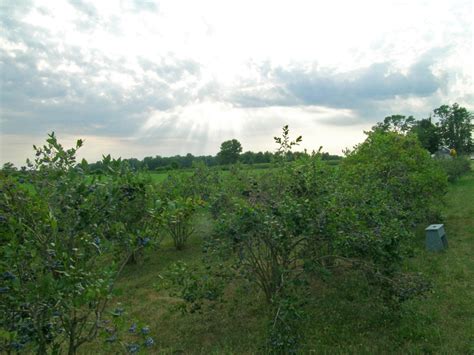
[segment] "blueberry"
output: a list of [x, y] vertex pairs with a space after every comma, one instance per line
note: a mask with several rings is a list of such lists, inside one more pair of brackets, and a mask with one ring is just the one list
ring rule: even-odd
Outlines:
[[144, 327], [141, 329], [141, 333], [145, 335], [150, 333], [150, 331], [149, 327]]
[[61, 269], [63, 265], [62, 266], [61, 262], [56, 260], [55, 262], [54, 260], [51, 264], [51, 268], [54, 269]]
[[113, 316], [117, 316], [117, 317], [122, 315], [124, 313], [124, 309], [120, 307], [119, 307], [115, 309], [112, 313]]
[[16, 279], [15, 275], [10, 272], [11, 271], [7, 271], [3, 273], [2, 276], [4, 280], [14, 280]]
[[140, 350], [140, 346], [138, 344], [134, 343], [127, 345], [127, 349], [129, 353], [136, 353]]
[[148, 347], [152, 347], [154, 345], [154, 341], [153, 338], [149, 337], [147, 337], [145, 341], [145, 346]]
[[111, 334], [115, 333], [115, 328], [113, 327], [106, 327], [105, 330], [107, 333]]
[[150, 240], [150, 238], [139, 238], [139, 243], [141, 246], [145, 246], [149, 244]]
[[108, 343], [112, 343], [116, 341], [117, 340], [117, 336], [118, 335], [114, 334], [112, 336], [106, 339], [107, 344]]
[[135, 333], [135, 332], [137, 328], [137, 326], [134, 322], [130, 327], [128, 331], [131, 333]]
[[10, 344], [11, 348], [12, 348], [17, 351], [21, 350], [23, 347], [25, 345], [17, 342], [13, 342]]

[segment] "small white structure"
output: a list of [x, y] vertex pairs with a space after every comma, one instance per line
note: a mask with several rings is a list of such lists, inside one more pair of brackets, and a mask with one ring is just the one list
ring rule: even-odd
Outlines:
[[445, 146], [441, 146], [435, 153], [430, 156], [434, 158], [439, 158], [450, 159], [452, 158], [451, 153], [451, 149]]
[[432, 224], [425, 229], [426, 235], [426, 249], [430, 251], [442, 251], [448, 247], [448, 243], [447, 238], [444, 227], [444, 224]]

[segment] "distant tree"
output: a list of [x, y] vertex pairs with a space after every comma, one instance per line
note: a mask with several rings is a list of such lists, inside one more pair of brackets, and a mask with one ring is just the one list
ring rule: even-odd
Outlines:
[[270, 163], [272, 160], [274, 156], [274, 154], [270, 152], [267, 151], [263, 153], [263, 162], [266, 163]]
[[154, 163], [154, 158], [152, 157], [145, 157], [143, 160], [143, 165], [149, 170], [154, 170], [156, 167]]
[[10, 162], [5, 162], [2, 168], [2, 171], [6, 173], [11, 173], [17, 171], [17, 169], [14, 164]]
[[343, 158], [342, 156], [329, 154], [328, 152], [323, 152], [321, 155], [321, 159], [324, 160], [341, 160]]
[[426, 149], [431, 153], [435, 153], [438, 149], [441, 142], [438, 126], [437, 128], [435, 124], [432, 123], [431, 118], [421, 120], [416, 122], [412, 129], [412, 133], [416, 134], [422, 146]]
[[472, 131], [474, 127], [472, 123], [473, 115], [466, 108], [462, 107], [456, 103], [451, 106], [447, 105], [443, 105], [434, 110], [435, 117], [439, 118], [438, 126], [439, 128], [442, 143], [450, 148], [454, 148], [459, 153], [471, 152], [473, 149]]
[[255, 163], [261, 163], [265, 162], [265, 157], [263, 152], [257, 152], [255, 155], [255, 160], [254, 158]]
[[224, 164], [224, 165], [237, 163], [240, 154], [242, 151], [242, 147], [239, 141], [234, 139], [223, 142], [221, 145], [220, 151], [217, 155], [218, 160], [220, 164]]
[[416, 122], [414, 117], [410, 116], [406, 117], [407, 116], [396, 114], [398, 115], [393, 115], [385, 117], [384, 121], [378, 123], [371, 129], [375, 131], [381, 131], [386, 132], [390, 131], [398, 133], [406, 133], [410, 131], [412, 127]]
[[182, 157], [182, 167], [186, 168], [190, 168], [192, 166], [192, 162], [196, 159], [195, 158], [191, 153], [187, 153], [186, 156]]
[[137, 171], [141, 169], [142, 167], [142, 162], [139, 160], [135, 158], [132, 158], [124, 160], [129, 164], [130, 168], [134, 171]]
[[255, 163], [255, 159], [256, 153], [249, 151], [246, 152], [241, 154], [240, 157], [241, 162], [245, 164], [253, 164]]
[[180, 167], [178, 162], [176, 160], [172, 160], [170, 165], [171, 169], [175, 170], [178, 169], [180, 168], [178, 167]]

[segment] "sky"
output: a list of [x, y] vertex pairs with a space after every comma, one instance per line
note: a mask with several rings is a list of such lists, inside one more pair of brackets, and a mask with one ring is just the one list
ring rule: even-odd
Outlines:
[[427, 117], [439, 106], [456, 102], [474, 112], [473, 1], [449, 0], [359, 1], [241, 0], [217, 1], [74, 0], [66, 1], [0, 0], [0, 164], [10, 161], [20, 166], [33, 154], [32, 145], [44, 142], [48, 133], [54, 131], [62, 144], [69, 148], [79, 137], [86, 141], [78, 156], [94, 163], [104, 154], [125, 158], [192, 153], [196, 155], [216, 154], [222, 142], [236, 137], [245, 151], [275, 151], [273, 136], [280, 134], [283, 125], [288, 124], [293, 136], [303, 135], [301, 149], [316, 150], [322, 145], [324, 151], [339, 154], [364, 140], [364, 131], [391, 114], [413, 115], [419, 119]]

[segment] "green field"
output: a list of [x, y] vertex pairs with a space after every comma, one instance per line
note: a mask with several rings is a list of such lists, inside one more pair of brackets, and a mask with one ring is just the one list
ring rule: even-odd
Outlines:
[[[451, 185], [445, 201], [444, 218], [450, 249], [441, 253], [425, 252], [423, 230], [420, 231], [415, 256], [407, 261], [404, 266], [407, 271], [423, 273], [432, 283], [434, 289], [424, 297], [405, 302], [399, 313], [395, 315], [371, 295], [371, 290], [364, 278], [354, 272], [352, 279], [335, 274], [323, 284], [313, 283], [307, 307], [309, 318], [304, 324], [306, 331], [303, 352], [332, 354], [359, 353], [415, 353], [465, 354], [474, 352], [474, 171]], [[212, 225], [205, 211], [198, 216], [198, 230], [184, 251], [176, 251], [170, 239], [165, 239], [158, 250], [148, 250], [144, 261], [140, 264], [127, 267], [119, 280], [111, 307], [120, 302], [126, 311], [125, 319], [149, 325], [157, 345], [154, 350], [161, 353], [253, 353], [261, 351], [265, 336], [264, 330], [267, 323], [264, 299], [255, 288], [242, 289], [237, 281], [225, 292], [225, 302], [200, 313], [184, 314], [176, 308], [182, 302], [161, 287], [163, 274], [172, 263], [181, 260], [191, 265], [198, 265], [201, 261], [202, 237], [211, 232]], [[80, 350], [83, 354], [116, 352], [118, 348], [107, 348], [101, 339], [92, 344], [86, 345]], [[155, 181], [164, 178], [167, 174], [155, 174]]]
[[[164, 181], [169, 175], [177, 172], [181, 174], [191, 175], [194, 171], [191, 169], [180, 169], [182, 170], [172, 171], [150, 172], [149, 174], [152, 180], [153, 181], [158, 183]], [[243, 164], [241, 165], [242, 169], [246, 170], [253, 174], [260, 174], [271, 169], [270, 163], [263, 163], [261, 164], [257, 164], [251, 165]], [[222, 174], [228, 174], [228, 168], [222, 166], [218, 167], [211, 168], [218, 171]], [[340, 160], [328, 160], [323, 162], [330, 166], [336, 166], [340, 164]]]

